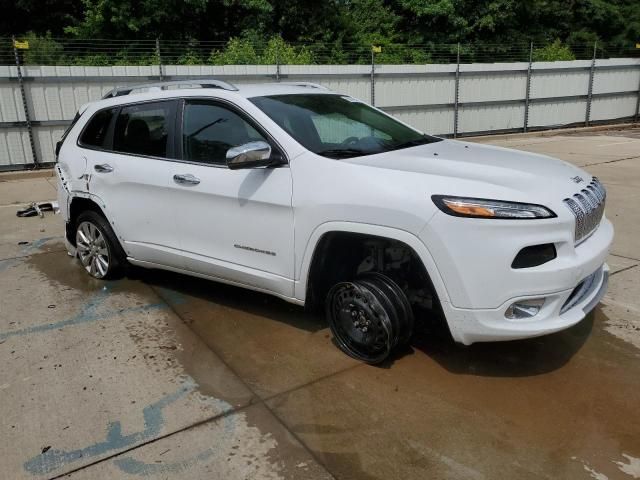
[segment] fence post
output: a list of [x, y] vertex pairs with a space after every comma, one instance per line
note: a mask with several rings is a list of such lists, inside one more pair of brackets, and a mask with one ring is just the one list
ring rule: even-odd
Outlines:
[[375, 54], [374, 49], [372, 44], [371, 49], [371, 62], [370, 85], [370, 91], [371, 103], [374, 107], [375, 105]]
[[455, 78], [454, 108], [454, 128], [453, 137], [457, 139], [458, 129], [459, 107], [459, 92], [460, 70], [460, 42], [457, 45], [457, 58]]
[[32, 126], [29, 113], [23, 76], [22, 77], [21, 67], [18, 49], [17, 50], [15, 36], [12, 36], [12, 43], [17, 71], [19, 87], [20, 89], [26, 124], [31, 149], [33, 158], [34, 167], [37, 167], [38, 161], [34, 139]]
[[530, 46], [530, 51], [528, 67], [527, 71], [526, 88], [525, 102], [524, 121], [524, 126], [523, 131], [526, 133], [528, 129], [529, 111], [530, 95], [531, 86], [532, 70], [533, 44], [531, 41]]
[[586, 110], [585, 121], [585, 126], [589, 126], [591, 113], [591, 107], [592, 99], [593, 87], [595, 72], [595, 68], [597, 48], [597, 40], [594, 43], [594, 48], [592, 60], [590, 69], [590, 73], [588, 87], [588, 94]]
[[638, 92], [637, 97], [636, 106], [634, 118], [634, 122], [638, 122], [640, 113], [640, 81], [638, 87]]
[[276, 81], [280, 83], [281, 72], [280, 68], [279, 49], [279, 41], [276, 45], [275, 55], [276, 65]]
[[158, 36], [156, 39], [155, 47], [158, 64], [159, 72], [159, 80], [162, 81], [164, 76], [163, 73], [162, 57], [161, 56], [160, 41]]

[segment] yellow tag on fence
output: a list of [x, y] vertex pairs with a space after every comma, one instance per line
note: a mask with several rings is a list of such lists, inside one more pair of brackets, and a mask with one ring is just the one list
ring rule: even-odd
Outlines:
[[16, 49], [29, 49], [29, 42], [27, 41], [16, 41], [18, 40], [14, 41], [14, 45]]
[[372, 52], [375, 53], [381, 53], [382, 51], [382, 47], [380, 46], [374, 46], [376, 45], [372, 46]]

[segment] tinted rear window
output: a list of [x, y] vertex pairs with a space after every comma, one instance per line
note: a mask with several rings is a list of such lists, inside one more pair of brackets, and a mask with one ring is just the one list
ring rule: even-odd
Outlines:
[[112, 119], [118, 109], [112, 108], [100, 111], [91, 119], [83, 132], [80, 139], [80, 143], [83, 145], [104, 148], [106, 145], [108, 129]]

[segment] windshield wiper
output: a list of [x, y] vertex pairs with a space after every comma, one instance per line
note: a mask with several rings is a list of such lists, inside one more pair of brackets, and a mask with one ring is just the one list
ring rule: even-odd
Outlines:
[[332, 158], [348, 158], [363, 155], [368, 153], [363, 150], [359, 149], [351, 148], [340, 148], [338, 149], [331, 149], [323, 150], [316, 152], [319, 155], [326, 156]]
[[391, 146], [390, 150], [397, 150], [411, 147], [416, 146], [432, 143], [443, 140], [435, 137], [429, 137], [425, 136], [417, 139], [405, 142], [395, 145]]

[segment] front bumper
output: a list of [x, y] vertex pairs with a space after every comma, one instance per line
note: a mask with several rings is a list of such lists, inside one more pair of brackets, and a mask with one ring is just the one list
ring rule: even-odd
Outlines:
[[[564, 211], [560, 211], [558, 218], [536, 221], [492, 221], [460, 218], [437, 214], [420, 236], [433, 255], [446, 298], [441, 295], [441, 304], [453, 337], [458, 342], [466, 344], [482, 341], [508, 340], [538, 336], [562, 330], [578, 323], [605, 293], [608, 268], [605, 264], [614, 235], [612, 223], [604, 216], [596, 231], [584, 242], [575, 246], [573, 237], [574, 219]], [[553, 243], [557, 251], [557, 258], [536, 267], [513, 269], [510, 264], [517, 253], [526, 246]], [[505, 312], [510, 305], [519, 300], [545, 298], [545, 303], [539, 312], [531, 318], [512, 320], [505, 317]], [[566, 311], [561, 309], [576, 287], [595, 272], [595, 277], [578, 302], [574, 302]]]
[[540, 294], [534, 297], [527, 296], [511, 299], [496, 309], [486, 309], [480, 310], [448, 308], [447, 316], [455, 340], [466, 345], [479, 342], [513, 340], [534, 337], [553, 333], [570, 327], [581, 321], [590, 311], [594, 309], [606, 292], [608, 284], [609, 268], [605, 263], [601, 267], [581, 281], [576, 287], [552, 294], [544, 295], [545, 303], [539, 313], [533, 317], [525, 319], [509, 319], [505, 317], [505, 311], [513, 302], [530, 298], [541, 298]]

